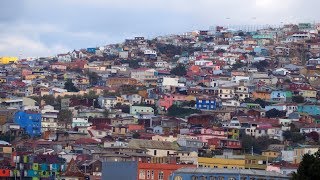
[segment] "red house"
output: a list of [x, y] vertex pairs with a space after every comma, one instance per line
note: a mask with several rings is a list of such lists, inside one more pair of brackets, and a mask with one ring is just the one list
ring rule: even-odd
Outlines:
[[212, 139], [208, 139], [208, 146], [213, 149], [241, 149], [242, 145], [241, 147], [241, 142], [239, 140], [227, 139], [211, 138]]

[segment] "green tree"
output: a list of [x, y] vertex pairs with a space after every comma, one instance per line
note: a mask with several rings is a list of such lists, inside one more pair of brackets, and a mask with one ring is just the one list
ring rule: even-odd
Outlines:
[[105, 118], [108, 118], [109, 114], [109, 111], [108, 110], [104, 110], [103, 114]]
[[272, 103], [263, 100], [259, 98], [258, 98], [252, 102], [258, 104], [263, 108], [265, 108], [265, 106], [267, 106], [271, 104]]
[[71, 111], [67, 109], [63, 109], [65, 110], [60, 110], [58, 114], [58, 121], [67, 123], [71, 124], [73, 116], [72, 111]]
[[183, 108], [176, 105], [172, 105], [168, 110], [167, 112], [168, 116], [183, 117], [188, 116], [192, 114], [201, 113], [201, 111], [196, 109], [187, 108]]
[[245, 66], [245, 64], [241, 62], [236, 62], [236, 63], [232, 65], [231, 69], [234, 70], [236, 70]]
[[293, 102], [298, 103], [303, 103], [304, 101], [304, 97], [300, 95], [296, 95], [298, 96], [293, 96], [292, 99]]
[[301, 143], [305, 141], [305, 136], [299, 132], [295, 132], [287, 130], [288, 131], [284, 131], [283, 134], [284, 139], [288, 141], [292, 141], [294, 143]]
[[297, 172], [292, 174], [292, 180], [311, 180], [320, 179], [320, 150], [319, 150], [314, 154], [305, 154], [302, 159], [302, 160], [299, 165]]
[[132, 138], [137, 139], [139, 139], [141, 135], [137, 132], [134, 132], [132, 136]]
[[170, 71], [171, 74], [179, 76], [185, 76], [187, 73], [186, 67], [184, 65], [180, 64], [174, 68]]
[[256, 67], [259, 72], [264, 72], [269, 65], [270, 64], [266, 61], [265, 60], [261, 61], [253, 63], [253, 66]]
[[95, 72], [90, 72], [90, 71], [86, 74], [88, 75], [89, 81], [92, 86], [97, 85], [98, 81], [100, 78], [100, 76]]
[[79, 89], [76, 87], [75, 86], [71, 79], [67, 79], [65, 83], [64, 88], [65, 89], [69, 92], [79, 92]]
[[286, 113], [285, 111], [280, 111], [274, 108], [268, 111], [266, 111], [266, 117], [271, 118], [283, 117], [287, 114]]
[[93, 99], [97, 99], [99, 97], [96, 93], [95, 91], [90, 90], [88, 93], [84, 94], [84, 98]]
[[54, 106], [55, 104], [55, 97], [52, 95], [44, 95], [42, 98], [45, 102], [48, 106], [49, 105]]

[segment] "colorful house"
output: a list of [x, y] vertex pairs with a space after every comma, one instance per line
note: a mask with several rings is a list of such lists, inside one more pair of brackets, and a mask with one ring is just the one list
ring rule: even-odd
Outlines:
[[257, 92], [252, 92], [253, 99], [259, 99], [266, 100], [270, 100], [270, 93], [268, 92], [255, 91]]
[[14, 171], [13, 174], [19, 177], [21, 176], [24, 179], [31, 179], [35, 180], [46, 179], [54, 179], [58, 178], [61, 173], [65, 170], [65, 159], [58, 156], [59, 155], [32, 154], [18, 153], [14, 153], [13, 156], [14, 163], [19, 164], [21, 164], [20, 165], [17, 170]]
[[233, 169], [245, 169], [245, 160], [243, 159], [235, 159], [217, 158], [213, 158], [199, 157], [198, 160], [198, 167], [212, 168], [216, 168]]
[[0, 57], [0, 64], [5, 64], [16, 63], [18, 61], [18, 57]]
[[217, 99], [210, 97], [198, 97], [196, 100], [196, 105], [195, 105], [197, 109], [202, 110], [215, 110], [220, 107], [221, 107], [221, 101], [218, 101]]
[[20, 127], [24, 129], [26, 133], [32, 137], [41, 135], [41, 113], [33, 111], [20, 111], [16, 113], [14, 117], [14, 122], [20, 125]]
[[292, 100], [292, 92], [290, 91], [272, 91], [271, 94], [271, 99], [272, 101], [281, 102], [287, 102]]
[[169, 179], [169, 178], [173, 171], [174, 171], [181, 168], [190, 167], [195, 167], [195, 165], [178, 164], [152, 163], [146, 163], [133, 161], [130, 161], [126, 162], [103, 162], [102, 165], [102, 179], [112, 179], [116, 180], [117, 179], [121, 180], [132, 179], [142, 180], [146, 179], [165, 180]]
[[165, 109], [163, 110], [166, 110], [171, 107], [174, 103], [176, 101], [186, 101], [186, 97], [188, 96], [177, 94], [167, 94], [163, 95], [163, 98], [159, 99], [159, 106], [163, 108]]
[[315, 104], [304, 104], [302, 105], [298, 105], [298, 112], [301, 113], [306, 113], [310, 115], [320, 115], [320, 106]]
[[143, 114], [154, 114], [154, 109], [152, 107], [144, 106], [130, 106], [130, 114], [134, 115]]

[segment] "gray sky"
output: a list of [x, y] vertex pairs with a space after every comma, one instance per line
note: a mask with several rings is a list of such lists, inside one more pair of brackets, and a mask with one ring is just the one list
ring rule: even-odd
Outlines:
[[320, 14], [316, 12], [320, 4], [320, 0], [0, 0], [0, 56], [47, 56], [67, 52], [74, 49], [93, 47], [110, 43], [121, 42], [126, 38], [130, 38], [136, 36], [154, 37], [160, 35], [185, 32], [200, 29], [208, 29], [209, 26], [220, 24], [224, 25], [231, 24], [241, 25], [256, 24], [280, 24], [280, 22], [290, 23], [303, 22], [317, 22], [320, 18]]

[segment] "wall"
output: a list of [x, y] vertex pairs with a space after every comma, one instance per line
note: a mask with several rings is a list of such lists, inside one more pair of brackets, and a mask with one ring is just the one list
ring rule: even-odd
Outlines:
[[227, 167], [228, 169], [232, 169], [237, 168], [244, 169], [245, 167], [245, 160], [243, 159], [234, 159], [216, 158], [209, 158], [199, 157], [198, 159], [198, 163], [199, 167], [203, 167], [218, 168], [223, 168]]
[[100, 179], [107, 180], [132, 180], [138, 178], [138, 163], [134, 161], [130, 161], [132, 162], [103, 162], [102, 165], [102, 178]]

